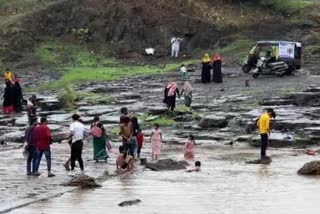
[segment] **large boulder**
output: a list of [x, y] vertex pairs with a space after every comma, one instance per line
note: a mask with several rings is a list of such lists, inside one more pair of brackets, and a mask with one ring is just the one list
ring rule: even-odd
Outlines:
[[159, 161], [155, 163], [146, 163], [146, 168], [150, 169], [154, 171], [158, 171], [171, 170], [169, 171], [176, 170], [181, 170], [186, 169], [186, 168], [189, 164], [185, 161], [175, 161], [171, 159], [164, 159]]
[[311, 161], [313, 162], [309, 162], [305, 164], [304, 165], [301, 169], [298, 170], [298, 174], [303, 175], [320, 175], [320, 161]]
[[228, 122], [227, 117], [224, 116], [208, 115], [206, 116], [200, 120], [199, 125], [202, 128], [223, 128], [227, 126], [228, 124]]
[[96, 180], [92, 177], [86, 175], [83, 175], [72, 178], [69, 182], [68, 182], [62, 185], [67, 186], [75, 186], [83, 188], [94, 188], [101, 187], [101, 185], [96, 183]]
[[147, 113], [151, 115], [159, 115], [163, 114], [167, 111], [167, 107], [163, 106], [153, 106], [151, 107], [147, 107]]

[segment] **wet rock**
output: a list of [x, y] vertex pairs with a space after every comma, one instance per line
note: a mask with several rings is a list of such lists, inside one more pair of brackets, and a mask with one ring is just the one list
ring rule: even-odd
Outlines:
[[298, 170], [298, 174], [303, 175], [320, 175], [320, 161], [311, 161], [311, 162], [304, 164], [304, 166], [300, 169]]
[[50, 100], [42, 100], [38, 102], [38, 104], [42, 111], [54, 111], [62, 109], [63, 106], [62, 105], [57, 99], [54, 99]]
[[100, 117], [100, 121], [103, 123], [106, 123], [119, 124], [120, 120], [120, 116], [118, 115], [104, 115]]
[[23, 143], [24, 139], [25, 132], [23, 131], [12, 131], [14, 132], [9, 132], [4, 134], [1, 136], [0, 137], [1, 142], [2, 140], [6, 142], [16, 142]]
[[150, 169], [154, 171], [159, 171], [170, 170], [168, 171], [177, 170], [181, 170], [186, 169], [187, 166], [189, 166], [188, 162], [184, 161], [175, 161], [171, 159], [164, 159], [159, 161], [155, 163], [148, 163], [146, 164], [146, 168]]
[[272, 161], [271, 157], [266, 157], [264, 158], [259, 159], [255, 160], [245, 162], [248, 164], [265, 164], [267, 165], [271, 163]]
[[118, 206], [122, 207], [127, 206], [137, 205], [138, 204], [142, 202], [140, 199], [135, 199], [137, 200], [132, 200], [124, 201], [118, 204]]
[[293, 101], [289, 99], [274, 99], [270, 100], [264, 100], [259, 102], [260, 105], [267, 106], [282, 106], [289, 105], [293, 104]]
[[116, 110], [110, 107], [109, 108], [105, 107], [107, 108], [101, 108], [90, 110], [86, 112], [86, 115], [91, 116], [100, 116], [104, 114], [115, 113], [116, 111]]
[[[279, 148], [285, 147], [292, 146], [294, 142], [294, 138], [293, 135], [289, 134], [277, 133], [271, 133], [271, 135], [269, 137], [269, 145], [270, 147]], [[260, 147], [261, 145], [261, 141], [260, 136], [256, 136], [250, 144], [255, 147]]]
[[320, 104], [320, 99], [319, 101], [320, 93], [320, 92], [297, 92], [288, 96], [288, 99], [291, 99], [293, 104], [295, 105], [302, 106], [319, 106]]
[[151, 107], [147, 107], [147, 113], [151, 115], [159, 115], [163, 114], [167, 111], [167, 107], [163, 106], [153, 106]]
[[67, 186], [77, 186], [83, 188], [94, 188], [101, 187], [101, 185], [96, 183], [95, 179], [92, 177], [85, 175], [80, 175], [82, 176], [78, 176], [71, 179], [72, 180], [62, 185]]
[[181, 122], [191, 122], [197, 119], [191, 114], [186, 114], [188, 115], [182, 115], [172, 118], [176, 121]]
[[59, 142], [59, 143], [63, 141], [64, 140], [68, 139], [69, 135], [70, 137], [70, 133], [67, 128], [66, 131], [60, 131], [52, 132], [52, 138], [53, 142]]
[[135, 100], [140, 99], [142, 98], [140, 94], [131, 92], [127, 92], [125, 93], [121, 93], [115, 96], [114, 97], [114, 98], [124, 100]]
[[227, 126], [228, 125], [228, 121], [226, 117], [222, 116], [210, 115], [208, 115], [206, 116], [200, 120], [199, 125], [202, 128], [223, 128]]
[[38, 116], [42, 117], [46, 117], [50, 115], [65, 114], [66, 114], [66, 111], [60, 110], [56, 110], [58, 111], [42, 111], [38, 113]]

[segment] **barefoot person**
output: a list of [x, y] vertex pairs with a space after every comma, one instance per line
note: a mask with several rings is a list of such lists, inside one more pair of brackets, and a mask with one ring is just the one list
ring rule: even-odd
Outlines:
[[85, 126], [78, 120], [80, 120], [80, 116], [77, 114], [75, 114], [72, 116], [73, 122], [70, 126], [70, 138], [72, 138], [71, 151], [71, 169], [70, 176], [74, 176], [75, 175], [74, 171], [75, 165], [75, 161], [77, 160], [79, 164], [81, 172], [82, 175], [84, 172], [84, 168], [82, 156], [83, 145], [83, 141], [85, 130]]
[[186, 160], [192, 160], [194, 159], [195, 147], [196, 144], [195, 143], [194, 136], [190, 134], [185, 144], [184, 151], [184, 156]]
[[50, 146], [52, 143], [51, 129], [47, 126], [47, 120], [44, 116], [43, 118], [41, 118], [39, 126], [36, 127], [34, 132], [37, 150], [37, 160], [36, 165], [34, 171], [34, 175], [39, 177], [40, 173], [38, 171], [43, 154], [45, 155], [46, 159], [48, 175], [48, 177], [52, 177], [55, 176], [51, 171], [51, 153]]
[[266, 152], [268, 144], [268, 136], [269, 136], [271, 132], [270, 125], [270, 121], [272, 117], [275, 118], [276, 116], [276, 114], [272, 108], [268, 108], [266, 113], [262, 114], [257, 122], [257, 127], [258, 127], [261, 138], [261, 159], [265, 158], [267, 157]]
[[161, 146], [162, 138], [162, 131], [160, 129], [158, 124], [155, 124], [151, 134], [149, 142], [153, 143], [152, 144], [152, 158], [153, 160], [157, 160], [159, 158]]

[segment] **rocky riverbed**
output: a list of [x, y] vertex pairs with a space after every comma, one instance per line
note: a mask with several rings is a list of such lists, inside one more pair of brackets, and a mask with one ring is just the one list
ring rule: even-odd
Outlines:
[[[219, 171], [223, 170], [223, 165], [232, 163], [243, 166], [246, 161], [256, 159], [259, 155], [259, 151], [254, 147], [259, 146], [259, 140], [253, 123], [266, 107], [273, 107], [278, 115], [272, 126], [274, 130], [271, 135], [270, 144], [273, 148], [271, 153], [275, 155], [272, 159], [271, 167], [280, 159], [284, 163], [287, 157], [291, 164], [299, 164], [296, 169], [300, 168], [303, 163], [297, 162], [294, 157], [300, 160], [311, 160], [302, 153], [304, 148], [318, 148], [317, 144], [320, 137], [320, 113], [318, 109], [320, 91], [319, 76], [306, 75], [303, 71], [291, 76], [281, 77], [267, 76], [254, 79], [249, 75], [241, 73], [239, 68], [224, 68], [224, 84], [200, 84], [200, 68], [195, 66], [195, 72], [190, 72], [189, 77], [194, 89], [193, 114], [188, 113], [183, 107], [183, 99], [178, 99], [177, 104], [178, 108], [175, 113], [166, 113], [166, 108], [162, 103], [164, 85], [171, 80], [179, 81], [179, 87], [183, 87], [179, 72], [149, 76], [129, 77], [119, 81], [100, 83], [84, 83], [78, 86], [77, 91], [88, 92], [112, 99], [107, 102], [92, 104], [84, 99], [78, 101], [76, 111], [80, 113], [84, 122], [89, 126], [93, 117], [99, 115], [117, 146], [120, 141], [115, 128], [118, 127], [119, 109], [124, 106], [128, 107], [130, 112], [134, 112], [138, 115], [146, 136], [149, 135], [152, 122], [162, 117], [171, 122], [161, 127], [164, 134], [163, 156], [174, 159], [182, 160], [182, 146], [188, 134], [192, 133], [195, 137], [199, 149], [196, 157], [203, 161], [210, 162], [210, 169]], [[28, 186], [28, 179], [24, 175], [23, 160], [15, 148], [23, 143], [23, 136], [27, 123], [27, 116], [24, 113], [10, 116], [0, 115], [0, 140], [8, 142], [8, 146], [1, 147], [6, 158], [6, 163], [14, 168], [18, 161], [22, 166], [14, 173], [19, 179], [18, 186]], [[64, 140], [68, 134], [68, 126], [71, 121], [72, 112], [63, 109], [55, 93], [45, 92], [38, 94], [40, 104], [39, 115], [48, 117], [49, 124], [53, 131], [54, 139], [53, 152], [55, 153], [55, 148], [65, 148], [52, 155], [54, 159], [68, 156], [67, 143], [57, 144]], [[112, 171], [114, 166], [107, 165], [100, 168], [90, 163], [88, 167], [94, 167], [94, 172], [90, 176], [97, 177], [104, 172], [105, 168]], [[9, 182], [0, 185], [4, 194], [10, 195], [12, 189]], [[50, 185], [43, 185], [44, 190], [36, 195], [52, 192]], [[14, 199], [21, 200], [21, 192], [16, 195], [11, 195], [9, 200]], [[150, 149], [148, 144], [143, 156], [150, 157]], [[1, 197], [0, 203], [5, 205], [9, 197]], [[86, 152], [88, 157], [92, 154], [88, 143]], [[219, 162], [219, 169], [213, 169], [215, 160]], [[65, 182], [65, 178], [55, 178], [57, 183]], [[5, 176], [12, 176], [10, 170], [6, 170]], [[57, 177], [65, 177], [62, 170]], [[55, 166], [60, 170], [62, 161]], [[249, 79], [249, 87], [245, 86], [245, 81]], [[234, 168], [232, 173], [240, 173]], [[69, 190], [62, 187], [61, 192]], [[272, 176], [268, 176], [270, 181], [272, 183]], [[112, 165], [115, 159], [110, 159]], [[295, 171], [291, 176], [297, 176]], [[10, 154], [14, 154], [11, 161]], [[4, 165], [0, 168], [4, 168], [8, 165]], [[279, 172], [281, 167], [277, 165]], [[24, 193], [33, 191], [29, 190]]]

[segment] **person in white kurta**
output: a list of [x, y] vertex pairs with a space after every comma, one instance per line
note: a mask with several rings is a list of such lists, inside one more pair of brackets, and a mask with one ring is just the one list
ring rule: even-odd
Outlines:
[[182, 41], [182, 39], [177, 37], [173, 37], [171, 40], [172, 49], [171, 51], [171, 55], [173, 58], [177, 58], [179, 54], [180, 48], [180, 44]]

